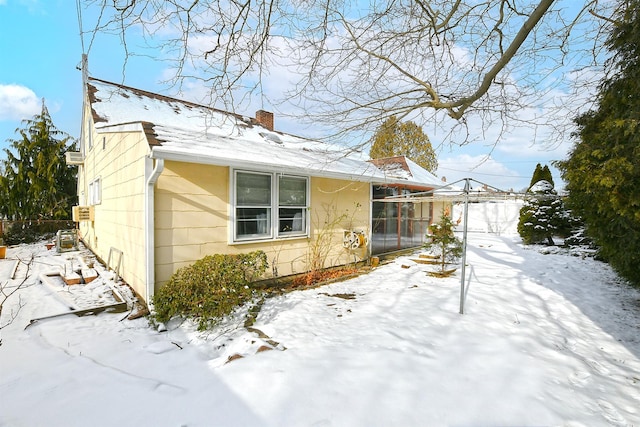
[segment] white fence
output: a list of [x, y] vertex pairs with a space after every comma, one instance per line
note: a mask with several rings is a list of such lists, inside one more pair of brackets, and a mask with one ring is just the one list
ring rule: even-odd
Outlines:
[[[523, 204], [523, 200], [512, 200], [488, 201], [469, 203], [468, 222], [468, 231], [490, 233], [501, 235], [508, 235], [517, 234], [517, 226], [519, 218], [519, 211]], [[464, 202], [454, 203], [452, 217], [454, 222], [460, 221], [457, 229], [461, 232], [464, 218]]]

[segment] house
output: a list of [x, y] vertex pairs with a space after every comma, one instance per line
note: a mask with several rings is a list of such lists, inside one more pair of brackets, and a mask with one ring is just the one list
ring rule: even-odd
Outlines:
[[275, 131], [273, 113], [259, 110], [254, 118], [227, 112], [86, 76], [80, 152], [67, 153], [68, 162], [79, 165], [78, 178], [79, 207], [75, 210], [79, 236], [94, 253], [104, 260], [117, 256], [120, 276], [146, 301], [180, 268], [213, 253], [237, 253], [260, 250], [267, 254], [271, 269], [270, 276], [284, 276], [307, 271], [312, 260], [328, 267], [365, 259], [374, 254], [422, 243], [428, 222], [439, 214], [431, 203], [384, 202], [385, 195], [431, 190], [441, 184], [436, 177], [405, 158], [371, 161], [361, 153], [348, 151], [342, 146], [307, 139]]

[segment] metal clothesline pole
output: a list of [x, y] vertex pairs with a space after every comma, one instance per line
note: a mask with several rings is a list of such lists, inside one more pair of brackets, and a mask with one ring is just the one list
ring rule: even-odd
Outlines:
[[[452, 183], [444, 185], [428, 191], [396, 196], [389, 196], [382, 199], [374, 200], [377, 202], [384, 202], [395, 203], [399, 201], [414, 202], [424, 202], [447, 201], [452, 203], [457, 202], [464, 202], [463, 246], [460, 285], [460, 302], [459, 313], [464, 314], [466, 278], [466, 259], [468, 235], [468, 226], [469, 202], [475, 202], [492, 201], [512, 199], [523, 199], [526, 197], [536, 197], [541, 198], [550, 196], [544, 195], [539, 195], [509, 191], [504, 191], [497, 188], [471, 178], [464, 178]], [[478, 183], [483, 185], [485, 192], [472, 191], [471, 186], [471, 181]], [[464, 182], [464, 190], [456, 190], [453, 186], [458, 183]]]
[[464, 195], [465, 193], [464, 204], [464, 211], [463, 234], [463, 244], [461, 273], [460, 292], [460, 306], [459, 313], [464, 315], [464, 304], [466, 268], [467, 235], [468, 226], [468, 206], [469, 200], [470, 182], [470, 178], [465, 179]]

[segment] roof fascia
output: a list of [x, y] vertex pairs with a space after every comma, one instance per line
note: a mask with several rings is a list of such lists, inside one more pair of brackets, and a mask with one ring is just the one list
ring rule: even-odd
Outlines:
[[97, 134], [108, 133], [136, 132], [144, 132], [143, 126], [141, 122], [134, 122], [130, 123], [99, 126], [95, 127]]
[[265, 162], [245, 161], [238, 159], [219, 158], [215, 157], [163, 151], [153, 146], [150, 157], [153, 158], [174, 161], [219, 166], [224, 166], [261, 171], [271, 172], [275, 171], [287, 174], [305, 175], [310, 176], [353, 181], [360, 182], [377, 183], [381, 181], [387, 183], [387, 181], [378, 176], [374, 176], [363, 174], [352, 174], [301, 167], [285, 167]]
[[160, 147], [152, 147], [150, 157], [157, 159], [207, 165], [232, 167], [260, 171], [271, 172], [275, 171], [287, 174], [305, 175], [324, 178], [336, 179], [370, 183], [382, 185], [394, 185], [413, 186], [431, 190], [438, 187], [431, 184], [412, 181], [394, 178], [363, 174], [352, 174], [301, 167], [285, 167], [265, 162], [245, 161], [241, 159], [237, 159], [219, 158], [211, 156], [204, 156], [185, 153], [180, 153], [165, 151]]

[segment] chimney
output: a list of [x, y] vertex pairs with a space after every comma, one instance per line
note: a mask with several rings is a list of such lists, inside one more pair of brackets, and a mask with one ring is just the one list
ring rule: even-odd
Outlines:
[[270, 112], [263, 110], [258, 110], [256, 113], [256, 121], [261, 125], [271, 131], [275, 130], [274, 129], [274, 116], [272, 112]]

